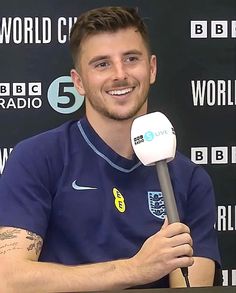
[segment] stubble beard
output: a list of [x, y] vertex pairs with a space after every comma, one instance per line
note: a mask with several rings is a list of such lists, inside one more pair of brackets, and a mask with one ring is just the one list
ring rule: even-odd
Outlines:
[[136, 105], [131, 109], [127, 112], [123, 114], [124, 113], [118, 113], [114, 111], [109, 111], [104, 105], [97, 103], [95, 98], [94, 100], [87, 97], [88, 100], [91, 106], [96, 112], [105, 117], [112, 120], [119, 121], [124, 121], [129, 120], [137, 116], [137, 115], [141, 109], [144, 105], [147, 100], [147, 95], [140, 103]]

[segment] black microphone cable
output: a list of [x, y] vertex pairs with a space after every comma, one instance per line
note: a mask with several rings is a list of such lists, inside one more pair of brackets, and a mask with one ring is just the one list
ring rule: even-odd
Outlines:
[[184, 277], [186, 285], [186, 287], [189, 287], [187, 288], [191, 287], [190, 284], [188, 276], [188, 268], [186, 267], [182, 267], [181, 269], [183, 277]]

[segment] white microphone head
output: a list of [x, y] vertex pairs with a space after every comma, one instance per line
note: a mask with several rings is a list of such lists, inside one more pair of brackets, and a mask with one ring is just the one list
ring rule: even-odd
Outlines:
[[176, 137], [174, 129], [171, 123], [168, 119], [163, 113], [159, 112], [154, 112], [139, 117], [134, 120], [131, 127], [131, 140], [134, 151], [137, 156], [141, 162], [145, 165], [153, 165], [157, 162], [162, 160], [166, 160], [168, 162], [174, 159], [176, 150]]

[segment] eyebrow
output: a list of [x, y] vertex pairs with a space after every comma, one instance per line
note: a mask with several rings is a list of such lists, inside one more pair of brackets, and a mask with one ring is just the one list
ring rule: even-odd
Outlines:
[[[89, 64], [90, 65], [94, 63], [99, 61], [104, 60], [110, 59], [110, 56], [108, 55], [99, 55], [94, 57], [89, 61], [88, 65]], [[124, 53], [121, 55], [125, 56], [135, 54], [133, 55], [138, 55], [140, 56], [144, 54], [141, 51], [134, 49], [135, 50], [131, 50]]]
[[109, 55], [99, 55], [94, 57], [89, 61], [88, 65], [89, 64], [90, 65], [98, 61], [108, 59], [110, 58]]

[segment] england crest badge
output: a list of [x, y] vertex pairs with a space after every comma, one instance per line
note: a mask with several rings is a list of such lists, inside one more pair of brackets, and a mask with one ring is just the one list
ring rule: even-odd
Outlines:
[[164, 220], [166, 215], [166, 213], [164, 201], [163, 197], [162, 192], [156, 192], [158, 191], [153, 192], [149, 191], [148, 194], [148, 203], [150, 212], [156, 217], [162, 220]]

